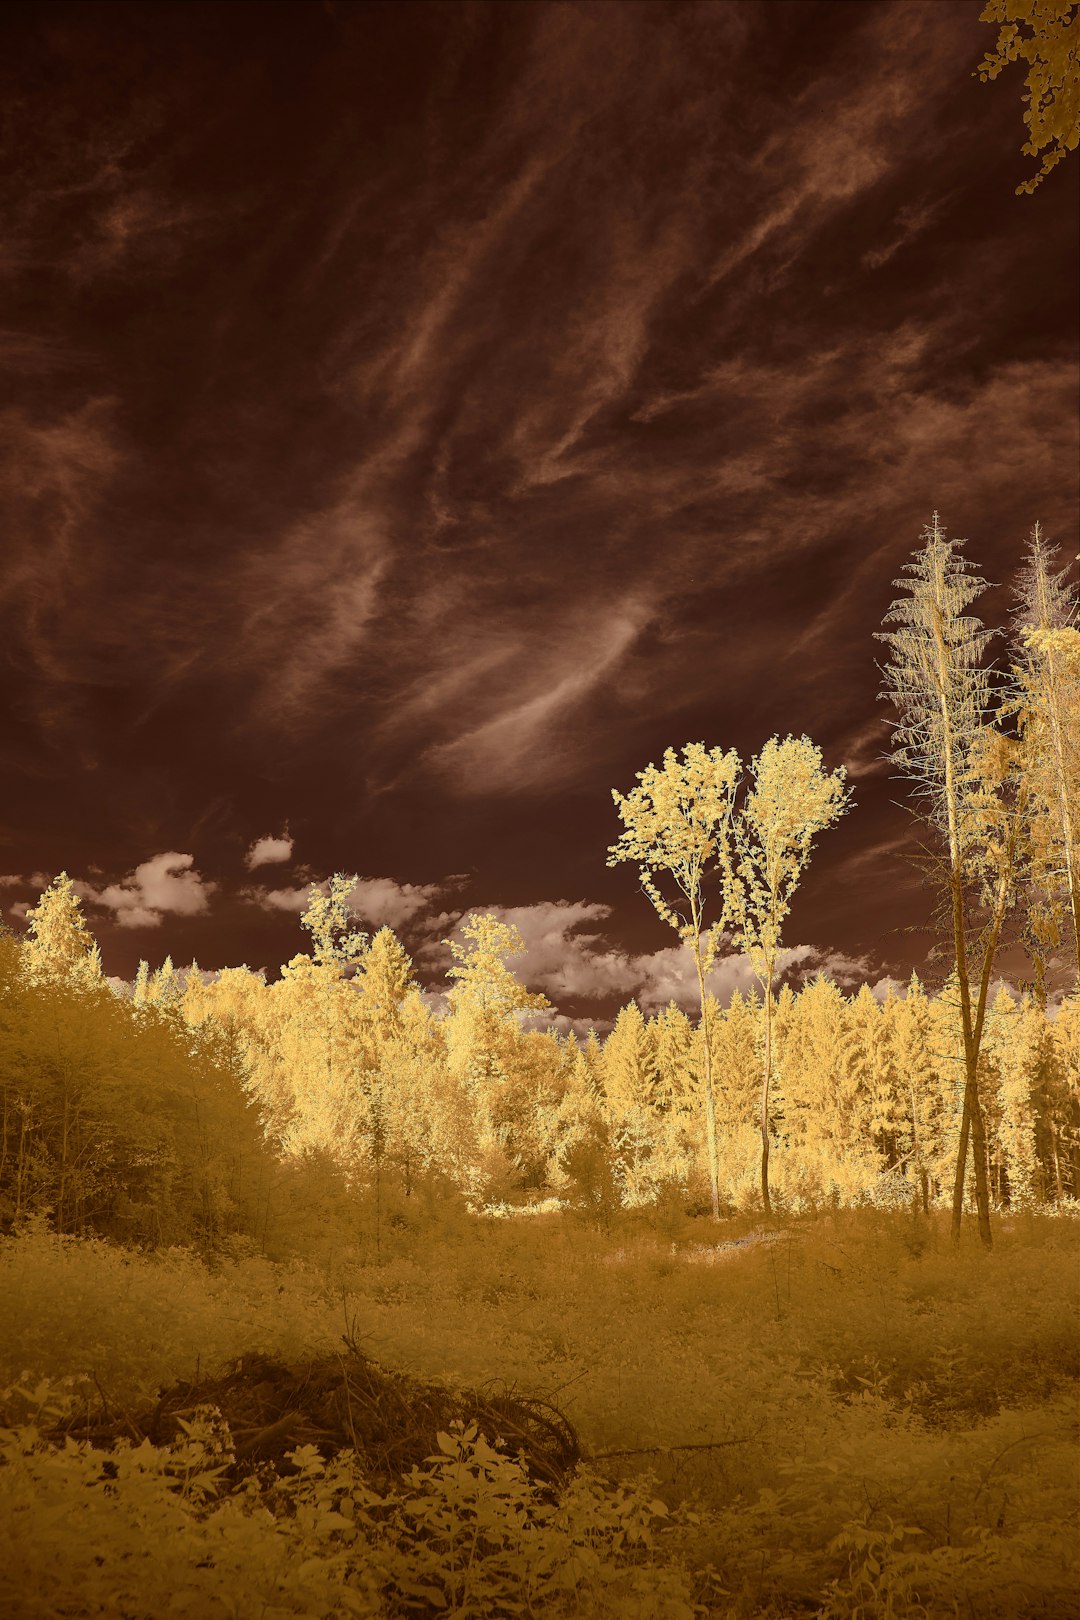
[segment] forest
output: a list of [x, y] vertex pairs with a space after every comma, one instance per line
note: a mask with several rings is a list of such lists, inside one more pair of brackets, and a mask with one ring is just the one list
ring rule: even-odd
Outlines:
[[[0, 1328], [0, 1609], [14, 1616], [464, 1616], [995, 1617], [1076, 1615], [1077, 1213], [1080, 1208], [1080, 1006], [1076, 970], [1080, 654], [1075, 591], [1037, 525], [1018, 571], [1008, 657], [988, 661], [989, 632], [969, 610], [985, 585], [934, 514], [882, 630], [895, 767], [908, 781], [920, 831], [918, 861], [940, 938], [941, 980], [846, 992], [822, 974], [795, 984], [780, 971], [784, 924], [819, 835], [857, 805], [809, 738], [771, 738], [745, 772], [736, 754], [689, 743], [612, 797], [623, 828], [607, 859], [637, 865], [641, 892], [695, 960], [699, 1006], [620, 1010], [603, 1038], [545, 1028], [548, 1003], [514, 971], [522, 940], [493, 913], [471, 913], [455, 933], [444, 996], [432, 994], [392, 930], [360, 931], [345, 872], [312, 886], [301, 922], [308, 942], [277, 974], [142, 964], [132, 984], [108, 980], [73, 880], [63, 872], [43, 890], [22, 934], [0, 937], [0, 1262], [5, 1310]], [[719, 1005], [707, 977], [721, 949], [745, 951], [758, 988]], [[994, 969], [1003, 946], [1025, 946], [1031, 979], [1011, 986]]]

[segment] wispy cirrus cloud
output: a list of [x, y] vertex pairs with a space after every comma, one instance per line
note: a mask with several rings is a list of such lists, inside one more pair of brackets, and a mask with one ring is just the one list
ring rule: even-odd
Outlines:
[[[310, 29], [280, 7], [254, 42], [237, 7], [215, 13], [215, 50], [191, 51], [189, 8], [166, 4], [139, 16], [75, 7], [61, 29], [24, 7], [0, 71], [12, 113], [0, 133], [9, 393], [0, 429], [13, 454], [1, 478], [4, 771], [23, 797], [4, 839], [120, 871], [133, 825], [143, 848], [191, 849], [208, 803], [229, 852], [287, 808], [323, 873], [354, 828], [381, 872], [431, 870], [511, 871], [511, 846], [565, 817], [566, 839], [550, 839], [536, 894], [577, 892], [583, 845], [604, 846], [587, 816], [615, 779], [689, 734], [753, 752], [772, 731], [807, 731], [860, 782], [856, 833], [869, 852], [888, 841], [895, 816], [876, 755], [874, 631], [921, 525], [936, 505], [990, 578], [1005, 579], [1033, 518], [1066, 540], [1076, 520], [1071, 198], [1055, 208], [1013, 202], [1009, 166], [1020, 137], [972, 74], [985, 30], [971, 8], [889, 0], [862, 7], [746, 4], [728, 6], [440, 8], [416, 31], [407, 9], [320, 8]], [[304, 908], [308, 869], [258, 862], [245, 928]], [[401, 884], [375, 903], [419, 933], [459, 892], [416, 910]], [[846, 941], [878, 923], [858, 885], [848, 883]], [[275, 65], [300, 52], [304, 93], [279, 106]], [[659, 956], [636, 987], [657, 996], [683, 969]], [[614, 946], [597, 942], [594, 975], [629, 983]]]
[[[467, 794], [531, 787], [569, 776], [580, 768], [580, 755], [573, 745], [573, 719], [604, 684], [615, 680], [621, 663], [649, 617], [643, 605], [631, 600], [588, 616], [583, 614], [555, 635], [547, 648], [533, 646], [533, 666], [518, 670], [497, 685], [481, 676], [469, 694], [455, 693], [455, 707], [471, 706], [474, 721], [458, 731], [452, 712], [442, 717], [452, 737], [429, 747], [421, 758]], [[558, 750], [549, 746], [557, 730], [561, 736]]]

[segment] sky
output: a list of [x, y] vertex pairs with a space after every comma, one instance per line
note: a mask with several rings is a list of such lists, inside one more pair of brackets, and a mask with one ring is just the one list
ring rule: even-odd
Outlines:
[[[1077, 173], [1070, 159], [1027, 197], [1022, 67], [984, 85], [973, 71], [996, 37], [977, 0], [720, 0], [714, 3], [104, 3], [6, 5], [0, 22], [0, 365], [0, 903], [16, 931], [41, 885], [63, 868], [77, 880], [109, 973], [130, 978], [139, 958], [275, 968], [305, 946], [298, 919], [310, 881], [353, 872], [364, 924], [397, 928], [430, 985], [441, 983], [447, 934], [468, 910], [496, 910], [529, 945], [517, 969], [569, 1019], [600, 1019], [632, 995], [651, 1008], [690, 988], [690, 969], [628, 868], [605, 865], [620, 826], [610, 797], [667, 748], [694, 741], [752, 756], [772, 734], [808, 734], [855, 787], [854, 809], [821, 839], [786, 928], [790, 972], [831, 971], [847, 986], [927, 971], [929, 896], [906, 859], [917, 833], [889, 764], [875, 633], [933, 510], [994, 587], [979, 604], [988, 623], [1004, 624], [1011, 580], [1033, 521], [1071, 557], [1077, 548]], [[719, 995], [750, 982], [746, 963], [725, 955], [714, 974]]]

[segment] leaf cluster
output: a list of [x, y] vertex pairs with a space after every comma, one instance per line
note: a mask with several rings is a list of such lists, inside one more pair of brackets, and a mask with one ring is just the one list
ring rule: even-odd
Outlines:
[[1000, 25], [996, 47], [975, 70], [984, 83], [995, 79], [1009, 65], [1019, 59], [1027, 64], [1024, 120], [1030, 136], [1021, 150], [1032, 158], [1044, 153], [1039, 171], [1016, 188], [1016, 195], [1033, 193], [1057, 164], [1080, 143], [1080, 7], [1075, 0], [988, 0], [979, 20]]

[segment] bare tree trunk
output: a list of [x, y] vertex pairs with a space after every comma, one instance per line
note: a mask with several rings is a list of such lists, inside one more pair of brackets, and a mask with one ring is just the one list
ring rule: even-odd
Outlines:
[[939, 609], [934, 612], [934, 629], [940, 675], [939, 694], [942, 723], [944, 781], [949, 851], [949, 878], [955, 957], [960, 996], [966, 1078], [960, 1141], [954, 1184], [952, 1219], [953, 1241], [960, 1241], [968, 1136], [972, 1137], [975, 1160], [976, 1199], [980, 1237], [987, 1248], [993, 1245], [989, 1219], [989, 1201], [984, 1130], [977, 1081], [978, 1050], [973, 1029], [967, 962], [962, 862], [958, 815], [958, 798], [954, 772], [953, 719], [946, 696], [947, 689], [946, 672], [948, 657]]
[[56, 1217], [56, 1229], [59, 1234], [63, 1232], [63, 1214], [66, 1190], [68, 1163], [69, 1114], [70, 1104], [69, 1097], [65, 1086], [62, 1122], [60, 1177], [57, 1196]]
[[[24, 1102], [20, 1104], [20, 1133], [16, 1164], [16, 1191], [14, 1216], [17, 1222], [22, 1213], [27, 1173], [27, 1116], [31, 1105]], [[1060, 1174], [1058, 1178], [1060, 1185]]]
[[1063, 1185], [1057, 1139], [1057, 1130], [1051, 1122], [1050, 1133], [1051, 1154], [1054, 1176], [1056, 1201], [1060, 1203], [1063, 1199]]
[[761, 1188], [764, 1211], [771, 1216], [772, 1210], [769, 1185], [769, 1165], [770, 1145], [768, 1116], [772, 1061], [772, 1021], [773, 1007], [772, 976], [771, 970], [766, 981], [764, 1007], [765, 1023], [764, 1059], [760, 1114], [760, 1129], [762, 1146], [761, 1165]]
[[[972, 1022], [969, 988], [964, 977], [961, 981], [961, 1005], [964, 1015], [964, 1040], [967, 1078], [964, 1113], [969, 1126], [975, 1160], [976, 1204], [980, 1236], [986, 1248], [992, 1246], [989, 1215], [988, 1153], [977, 1080], [978, 1064], [984, 1030], [989, 986], [998, 943], [1005, 916], [1010, 886], [1011, 863], [1015, 852], [1015, 825], [1007, 852], [1006, 863], [999, 878], [990, 928], [984, 943], [983, 957], [975, 1016]], [[957, 1211], [957, 1196], [962, 1211], [963, 1192], [968, 1135], [962, 1124], [954, 1198], [952, 1229], [954, 1240], [958, 1239], [960, 1218]], [[962, 895], [960, 905], [960, 923], [963, 928]], [[963, 949], [962, 934], [957, 957]], [[954, 923], [957, 908], [954, 900]]]
[[3, 1092], [3, 1110], [2, 1131], [0, 1131], [0, 1189], [2, 1189], [6, 1178], [7, 1166], [9, 1155], [9, 1136], [10, 1092], [9, 1087], [5, 1084]]
[[962, 1219], [968, 1143], [970, 1138], [974, 1160], [975, 1195], [979, 1235], [985, 1247], [993, 1247], [990, 1225], [988, 1168], [985, 1129], [978, 1090], [978, 1049], [972, 1024], [969, 986], [966, 979], [966, 963], [962, 933], [958, 938], [958, 955], [961, 965], [960, 989], [964, 1044], [965, 1074], [965, 1088], [960, 1140], [954, 1182], [951, 1230], [954, 1241], [959, 1241]]
[[703, 1071], [705, 1098], [708, 1166], [709, 1170], [712, 1214], [714, 1220], [720, 1220], [719, 1180], [715, 1100], [712, 1066], [711, 1029], [700, 947], [700, 932], [693, 941], [700, 999], [700, 1026], [704, 1047]]

